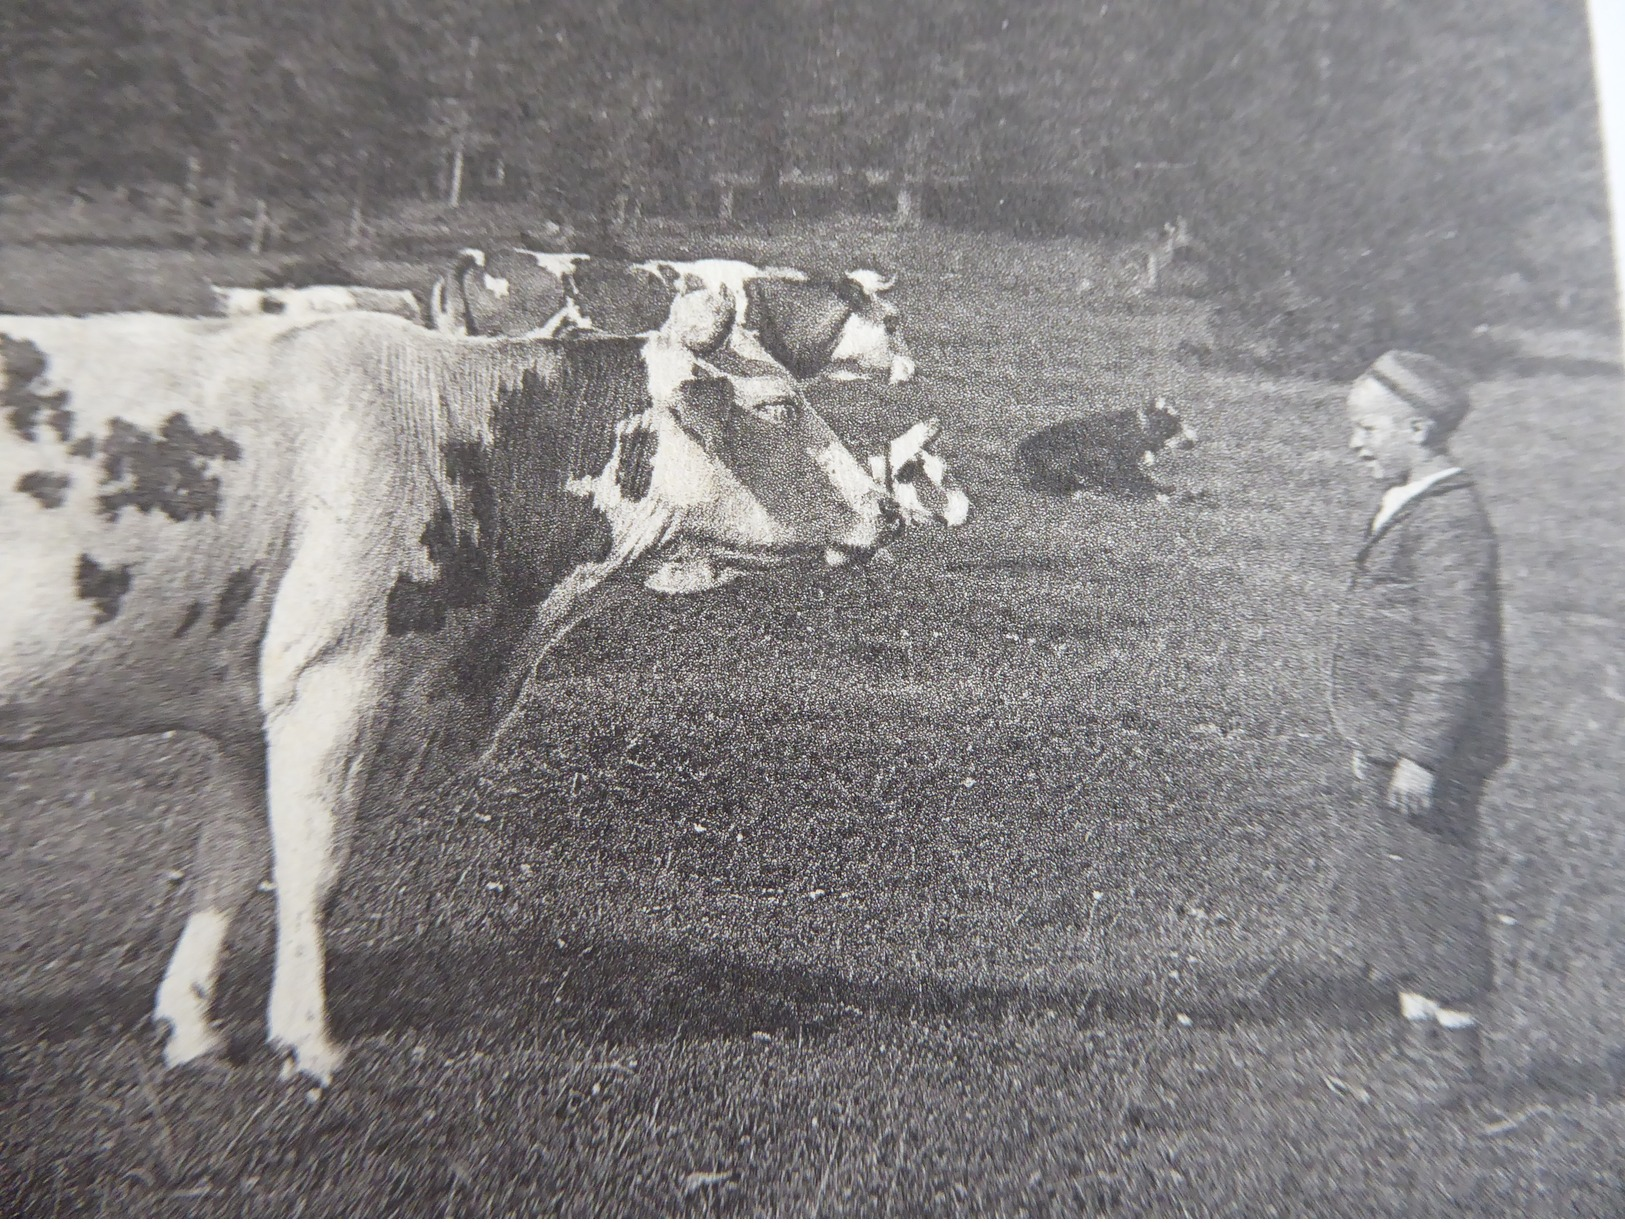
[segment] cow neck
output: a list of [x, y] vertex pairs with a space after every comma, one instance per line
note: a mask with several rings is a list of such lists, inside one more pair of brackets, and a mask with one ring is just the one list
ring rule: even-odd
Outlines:
[[842, 328], [852, 311], [828, 285], [813, 282], [785, 281], [757, 278], [746, 283], [745, 324], [769, 354], [799, 380], [813, 377], [827, 365], [839, 342]]
[[514, 383], [503, 386], [491, 411], [489, 444], [484, 454], [494, 526], [492, 544], [495, 573], [505, 600], [527, 607], [540, 601], [576, 566], [606, 561], [615, 546], [610, 522], [584, 486], [604, 476], [617, 453], [617, 440], [627, 423], [652, 411], [648, 371], [637, 339], [589, 339], [549, 346], [559, 359], [549, 375], [533, 367], [522, 369]]

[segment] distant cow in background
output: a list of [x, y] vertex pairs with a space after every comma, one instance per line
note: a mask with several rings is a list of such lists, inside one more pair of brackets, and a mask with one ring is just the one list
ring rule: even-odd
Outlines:
[[757, 266], [738, 260], [648, 261], [634, 263], [579, 254], [562, 254], [515, 249], [489, 252], [471, 248], [462, 252], [453, 268], [437, 282], [431, 295], [430, 318], [432, 327], [464, 334], [551, 336], [574, 330], [636, 335], [660, 328], [677, 293], [701, 287], [728, 292], [736, 304], [738, 330], [751, 338], [741, 347], [767, 356], [803, 380], [826, 374], [834, 378], [885, 377], [894, 384], [913, 378], [916, 368], [910, 349], [899, 333], [899, 310], [882, 296], [895, 282], [862, 268], [839, 278], [820, 281], [801, 269]]
[[415, 295], [408, 290], [375, 288], [363, 286], [315, 285], [286, 288], [237, 288], [210, 285], [219, 313], [229, 317], [265, 314], [286, 314], [294, 317], [363, 311], [393, 315], [420, 324], [424, 322], [423, 310]]
[[917, 370], [910, 348], [899, 332], [900, 311], [882, 295], [896, 283], [873, 269], [857, 269], [835, 278], [820, 279], [793, 267], [758, 266], [741, 260], [708, 259], [692, 261], [652, 261], [638, 266], [663, 270], [672, 278], [685, 277], [708, 287], [730, 289], [738, 305], [740, 326], [754, 333], [769, 354], [803, 380], [823, 374], [836, 378], [885, 377], [893, 384], [909, 381]]
[[435, 282], [430, 294], [429, 323], [433, 329], [464, 335], [552, 337], [567, 327], [580, 327], [581, 315], [574, 305], [570, 278], [584, 255], [547, 253], [520, 249], [485, 250], [465, 247], [451, 268]]
[[1192, 448], [1198, 437], [1168, 400], [1159, 396], [1136, 407], [1116, 409], [1057, 422], [1023, 438], [1016, 447], [1016, 468], [1026, 485], [1036, 491], [1062, 496], [1095, 492], [1132, 499], [1163, 497], [1174, 491], [1152, 479], [1148, 470], [1162, 451]]

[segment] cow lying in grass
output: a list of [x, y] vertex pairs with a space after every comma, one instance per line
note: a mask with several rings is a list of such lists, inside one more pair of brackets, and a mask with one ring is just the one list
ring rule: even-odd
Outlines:
[[1193, 448], [1198, 438], [1170, 402], [1159, 396], [1141, 405], [1064, 420], [1027, 435], [1016, 446], [1016, 468], [1030, 489], [1058, 496], [1077, 496], [1093, 492], [1135, 500], [1165, 498], [1174, 491], [1153, 479], [1148, 470], [1161, 452]]
[[721, 341], [717, 304], [702, 293], [680, 300], [663, 330], [645, 338], [557, 342], [449, 337], [371, 314], [219, 320], [139, 315], [0, 319], [0, 547], [12, 593], [0, 605], [0, 744], [25, 748], [180, 729], [212, 738], [225, 799], [201, 832], [191, 912], [157, 994], [154, 1017], [167, 1031], [164, 1059], [175, 1066], [218, 1053], [224, 1043], [210, 1016], [228, 924], [261, 875], [265, 821], [269, 820], [278, 924], [267, 1034], [297, 1072], [326, 1084], [342, 1060], [327, 1021], [322, 920], [360, 804], [390, 802], [390, 744], [426, 742], [449, 721], [487, 725], [517, 709], [536, 662], [614, 577], [679, 545], [747, 567], [804, 558], [838, 564], [865, 558], [901, 529], [901, 513], [784, 375], [719, 373], [702, 355]]

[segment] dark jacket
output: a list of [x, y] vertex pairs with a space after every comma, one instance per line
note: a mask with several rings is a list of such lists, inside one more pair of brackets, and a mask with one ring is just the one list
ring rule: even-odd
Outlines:
[[1331, 697], [1333, 722], [1351, 745], [1375, 761], [1390, 763], [1403, 756], [1455, 781], [1485, 779], [1508, 758], [1497, 542], [1472, 480], [1463, 472], [1440, 481], [1400, 509], [1375, 536], [1369, 535], [1357, 553], [1334, 658]]

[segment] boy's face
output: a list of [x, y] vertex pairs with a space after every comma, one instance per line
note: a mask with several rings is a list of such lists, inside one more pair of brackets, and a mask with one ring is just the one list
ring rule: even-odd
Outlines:
[[1362, 463], [1368, 464], [1374, 478], [1390, 486], [1405, 483], [1418, 459], [1424, 456], [1427, 424], [1410, 406], [1373, 379], [1362, 376], [1351, 388], [1346, 405], [1347, 415], [1352, 428], [1349, 445]]

